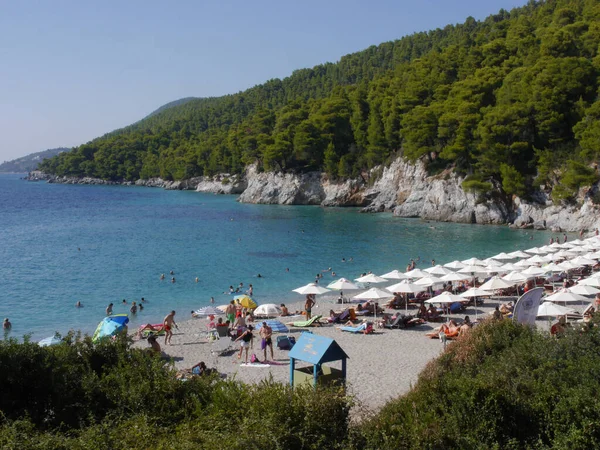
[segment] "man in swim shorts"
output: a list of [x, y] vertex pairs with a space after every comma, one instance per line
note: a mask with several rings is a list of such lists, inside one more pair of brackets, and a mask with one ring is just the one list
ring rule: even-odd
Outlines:
[[231, 300], [229, 305], [227, 305], [226, 312], [225, 310], [227, 320], [233, 325], [235, 321], [236, 309], [234, 300]]
[[173, 334], [172, 329], [173, 327], [177, 327], [177, 325], [174, 320], [174, 317], [176, 313], [173, 309], [164, 319], [163, 322], [163, 327], [165, 331], [165, 345], [170, 345], [171, 341], [171, 338]]
[[263, 322], [259, 333], [262, 339], [261, 346], [264, 352], [264, 360], [267, 361], [267, 347], [270, 348], [271, 360], [274, 360], [272, 340], [272, 328], [268, 326], [267, 322]]
[[307, 320], [311, 318], [311, 310], [315, 303], [311, 294], [308, 294], [306, 297], [305, 307], [306, 317]]

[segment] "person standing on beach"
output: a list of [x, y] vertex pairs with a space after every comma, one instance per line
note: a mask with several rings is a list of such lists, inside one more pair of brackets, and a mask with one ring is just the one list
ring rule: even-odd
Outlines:
[[113, 303], [110, 303], [106, 308], [106, 315], [108, 316], [112, 315], [113, 311]]
[[173, 334], [172, 329], [173, 327], [177, 327], [177, 325], [174, 319], [176, 313], [173, 309], [164, 319], [163, 322], [163, 328], [165, 331], [165, 345], [170, 345], [172, 336]]
[[273, 346], [272, 341], [272, 327], [268, 326], [267, 322], [263, 322], [259, 333], [262, 339], [261, 346], [264, 352], [264, 361], [268, 360], [267, 359], [267, 348], [270, 348], [271, 360], [274, 360]]
[[236, 309], [234, 301], [235, 300], [231, 300], [225, 311], [227, 320], [233, 325], [235, 321]]
[[248, 326], [247, 329], [233, 342], [241, 341], [240, 351], [238, 355], [238, 359], [240, 359], [245, 348], [245, 363], [248, 364], [248, 356], [249, 348], [253, 348], [253, 337], [254, 337], [252, 332], [253, 328], [252, 326]]
[[305, 308], [306, 316], [307, 320], [311, 318], [311, 313], [313, 305], [314, 307], [315, 302], [310, 294], [309, 293], [306, 297]]

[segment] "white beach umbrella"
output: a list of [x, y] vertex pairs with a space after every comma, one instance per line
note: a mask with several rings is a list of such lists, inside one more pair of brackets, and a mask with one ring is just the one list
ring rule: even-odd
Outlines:
[[590, 300], [582, 295], [571, 292], [569, 289], [562, 289], [548, 296], [543, 300], [554, 302], [585, 302]]
[[503, 279], [496, 276], [491, 278], [486, 282], [478, 287], [483, 290], [491, 291], [513, 287], [515, 283]]
[[38, 342], [38, 346], [44, 347], [56, 345], [60, 344], [62, 341], [58, 336], [54, 335], [43, 339]]
[[382, 278], [391, 279], [398, 279], [400, 280], [409, 278], [408, 277], [408, 276], [398, 270], [392, 270], [392, 271], [385, 274], [381, 275]]
[[486, 266], [481, 269], [482, 271], [482, 273], [490, 274], [499, 273], [504, 273], [506, 272], [501, 266], [499, 267], [490, 266]]
[[589, 286], [600, 287], [600, 278], [594, 277], [589, 277], [587, 278], [579, 281], [578, 284], [579, 285]]
[[600, 259], [600, 253], [596, 251], [591, 251], [587, 253], [581, 256], [588, 259], [596, 260]]
[[558, 249], [562, 248], [560, 243], [556, 242], [554, 242], [548, 246], [552, 248]]
[[444, 267], [454, 270], [461, 269], [465, 267], [465, 264], [457, 260], [451, 262], [450, 263], [444, 264]]
[[559, 245], [563, 249], [569, 249], [575, 247], [576, 247], [576, 245], [570, 242], [565, 242]]
[[444, 291], [444, 292], [430, 299], [425, 301], [425, 303], [450, 303], [461, 302], [465, 301], [464, 298], [457, 295], [452, 294], [448, 291]]
[[540, 264], [545, 263], [551, 261], [551, 259], [544, 256], [540, 256], [539, 254], [527, 259], [526, 261], [530, 263], [536, 264]]
[[473, 278], [470, 276], [465, 274], [451, 273], [446, 275], [445, 275], [440, 278], [443, 281], [450, 282], [467, 280]]
[[254, 316], [265, 317], [273, 317], [281, 315], [282, 312], [279, 306], [275, 304], [262, 304], [257, 307], [254, 311]]
[[544, 253], [554, 253], [558, 251], [558, 249], [550, 246], [548, 245], [544, 245], [546, 246], [540, 247], [540, 250], [544, 251]]
[[581, 246], [586, 244], [586, 242], [579, 239], [575, 239], [575, 240], [569, 242], [573, 245], [577, 246]]
[[554, 254], [554, 256], [564, 258], [570, 258], [576, 256], [576, 253], [568, 250], [562, 250]]
[[380, 277], [374, 274], [367, 274], [367, 275], [357, 278], [354, 280], [363, 283], [380, 283], [389, 281], [386, 278]]
[[547, 301], [538, 306], [538, 311], [536, 315], [538, 317], [555, 317], [568, 314], [573, 314], [575, 311], [570, 308], [564, 307]]
[[537, 247], [532, 247], [534, 248], [526, 249], [525, 251], [526, 253], [536, 255], [540, 255], [545, 253], [544, 251]]
[[477, 273], [486, 273], [482, 270], [483, 266], [468, 265], [463, 268], [459, 270], [458, 269], [458, 273], [472, 274]]
[[345, 278], [340, 278], [330, 283], [327, 287], [328, 289], [337, 290], [353, 290], [360, 289], [360, 288], [349, 280]]
[[504, 252], [502, 252], [492, 257], [495, 260], [511, 260], [515, 258], [516, 257], [511, 256], [508, 254]]
[[414, 269], [412, 270], [404, 273], [406, 274], [408, 278], [416, 279], [414, 278], [421, 278], [425, 277], [429, 275], [428, 273], [423, 271], [419, 269]]
[[595, 265], [596, 261], [584, 258], [585, 257], [579, 256], [570, 260], [570, 263], [579, 266], [579, 267], [587, 265]]
[[530, 262], [526, 259], [522, 259], [524, 260], [519, 261], [514, 264], [515, 266], [519, 267], [519, 270], [523, 269], [521, 268], [529, 267], [533, 265], [535, 265], [535, 263]]
[[223, 315], [224, 313], [222, 310], [216, 307], [212, 306], [207, 306], [199, 309], [194, 312], [198, 316], [202, 316], [207, 317], [211, 315]]
[[502, 266], [502, 269], [508, 272], [513, 271], [517, 271], [522, 269], [522, 268], [512, 263], [507, 263]]
[[486, 267], [499, 267], [503, 265], [504, 264], [492, 258], [486, 258], [486, 259], [482, 261], [484, 262]]
[[543, 269], [538, 267], [532, 266], [526, 269], [521, 271], [522, 274], [529, 276], [538, 276], [542, 275], [546, 273], [546, 270]]
[[477, 258], [473, 257], [462, 261], [460, 261], [464, 264], [468, 266], [470, 265], [473, 266], [478, 266], [476, 265], [482, 266], [486, 264], [481, 260]]
[[528, 258], [532, 256], [520, 250], [518, 250], [507, 254], [515, 258]]
[[578, 284], [572, 287], [571, 286], [570, 291], [576, 294], [587, 296], [588, 295], [594, 295], [598, 293], [600, 293], [600, 289], [598, 289], [595, 287], [588, 285], [582, 285]]
[[470, 298], [474, 297], [478, 297], [491, 296], [492, 294], [491, 292], [474, 287], [473, 287], [460, 294], [461, 297]]
[[310, 283], [306, 285], [295, 289], [292, 291], [294, 292], [305, 295], [312, 294], [317, 295], [325, 293], [330, 292], [329, 290], [318, 285], [314, 283]]
[[427, 276], [429, 277], [424, 277], [416, 281], [415, 284], [429, 287], [433, 286], [437, 284], [441, 284], [445, 283], [439, 278], [431, 276]]
[[546, 272], [562, 272], [564, 269], [559, 266], [559, 265], [554, 263], [550, 263], [542, 267]]
[[371, 300], [384, 299], [394, 297], [389, 291], [376, 288], [372, 288], [368, 290], [357, 295], [352, 298], [355, 299], [362, 299]]
[[574, 269], [580, 267], [576, 265], [567, 260], [557, 264], [556, 265], [557, 268], [561, 268], [566, 271]]
[[528, 278], [527, 275], [523, 275], [522, 273], [515, 271], [513, 271], [501, 278], [505, 280], [505, 281], [514, 282], [518, 283], [527, 281]]
[[446, 275], [454, 272], [450, 270], [439, 265], [437, 265], [423, 270], [426, 272], [433, 275]]
[[418, 285], [411, 283], [406, 280], [400, 282], [385, 288], [387, 291], [395, 293], [416, 293], [425, 291], [427, 288], [426, 286]]

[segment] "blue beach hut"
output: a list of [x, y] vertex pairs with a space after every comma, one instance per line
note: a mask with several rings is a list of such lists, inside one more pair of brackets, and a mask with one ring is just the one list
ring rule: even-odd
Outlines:
[[[306, 383], [310, 383], [316, 387], [317, 383], [322, 384], [329, 384], [335, 382], [345, 383], [346, 375], [346, 361], [348, 356], [335, 340], [326, 337], [304, 332], [289, 353], [290, 361], [290, 383], [292, 387]], [[341, 370], [331, 367], [322, 364], [335, 361], [341, 361], [342, 366]], [[306, 362], [314, 366], [311, 367], [296, 368], [296, 361]]]

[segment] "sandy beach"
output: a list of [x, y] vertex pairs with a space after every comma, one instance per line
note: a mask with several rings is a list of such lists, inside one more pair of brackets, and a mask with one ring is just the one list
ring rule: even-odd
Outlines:
[[[335, 339], [349, 357], [347, 369], [347, 382], [349, 391], [362, 406], [374, 410], [380, 408], [389, 400], [407, 392], [427, 363], [443, 352], [443, 344], [437, 339], [432, 339], [424, 335], [441, 323], [428, 323], [408, 329], [375, 329], [375, 333], [370, 335], [356, 334], [340, 331], [337, 324], [308, 328], [313, 333]], [[288, 351], [280, 351], [274, 345], [276, 365], [268, 367], [242, 367], [237, 357], [239, 343], [232, 344], [232, 350], [221, 356], [211, 355], [211, 344], [204, 333], [207, 329], [208, 319], [204, 318], [179, 321], [170, 345], [164, 346], [164, 336], [158, 339], [164, 352], [173, 358], [177, 369], [189, 368], [201, 361], [230, 377], [248, 383], [257, 383], [272, 376], [274, 381], [289, 383], [289, 362]], [[348, 306], [335, 303], [336, 296], [319, 296], [313, 314], [328, 316], [330, 309], [339, 310]], [[476, 307], [479, 318], [489, 314], [499, 302], [486, 300], [485, 306]], [[458, 315], [449, 315], [445, 317], [463, 320], [466, 314], [475, 319], [475, 310], [472, 306]], [[254, 332], [254, 353], [263, 360], [258, 333]], [[298, 338], [305, 329], [290, 327], [290, 332], [285, 334]], [[301, 310], [304, 304], [300, 302], [287, 304], [290, 311]], [[145, 340], [140, 340], [133, 345], [139, 348], [149, 347]], [[284, 317], [278, 319], [284, 323], [303, 319]], [[408, 312], [416, 316], [416, 309], [412, 308]], [[279, 334], [274, 332], [274, 343]], [[385, 310], [390, 314], [396, 310]]]

